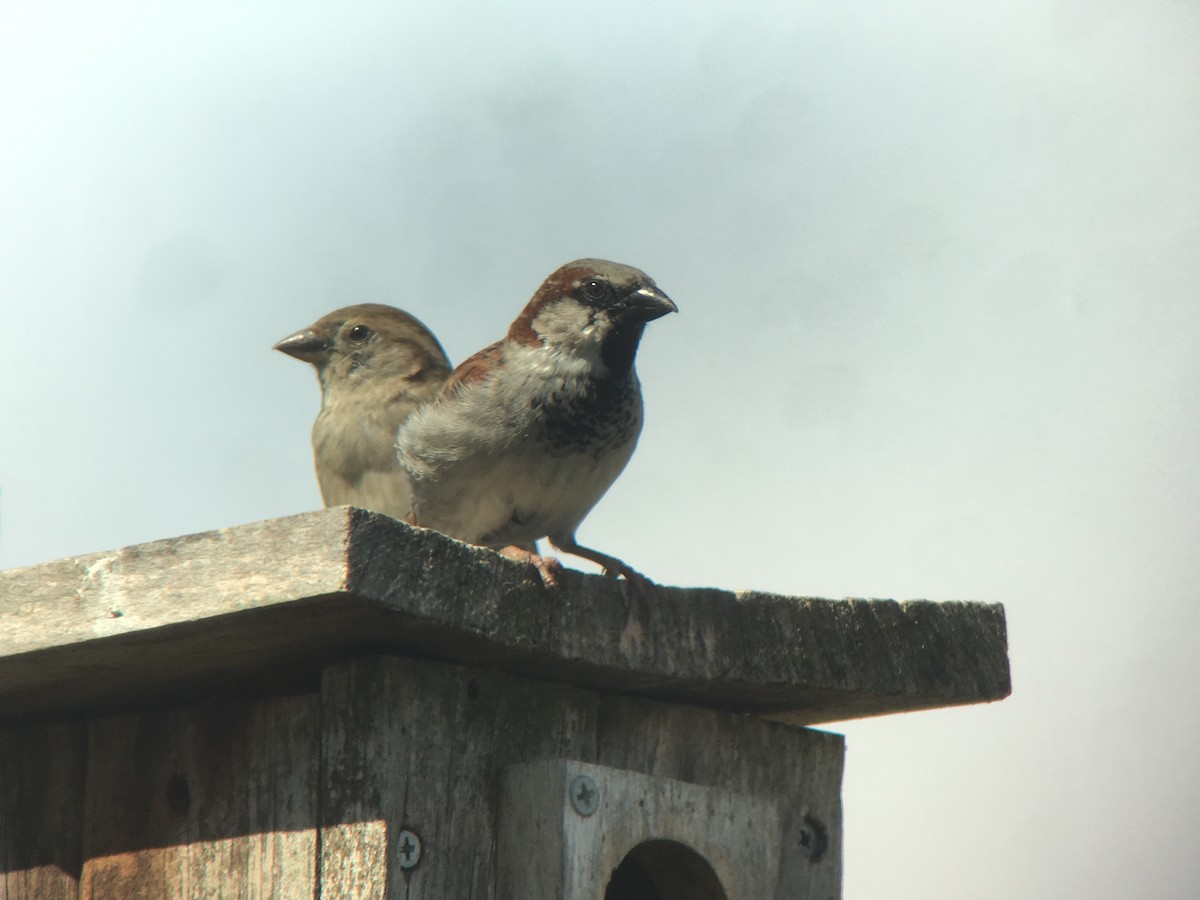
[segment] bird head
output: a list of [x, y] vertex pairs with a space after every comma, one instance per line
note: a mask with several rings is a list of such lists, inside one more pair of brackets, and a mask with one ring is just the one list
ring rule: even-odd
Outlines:
[[630, 266], [599, 259], [582, 259], [564, 265], [549, 276], [510, 327], [507, 339], [516, 343], [538, 345], [601, 361], [611, 374], [623, 374], [631, 368], [644, 327], [649, 322], [679, 309], [643, 271]]
[[410, 386], [428, 381], [435, 389], [449, 374], [450, 366], [442, 347], [430, 331], [416, 318], [401, 310], [381, 304], [361, 304], [335, 310], [306, 328], [281, 340], [274, 345], [274, 349], [314, 365], [324, 391], [354, 386], [379, 377], [400, 379], [400, 384]]

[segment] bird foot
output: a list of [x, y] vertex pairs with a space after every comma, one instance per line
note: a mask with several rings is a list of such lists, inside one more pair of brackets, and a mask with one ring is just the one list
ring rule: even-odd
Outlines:
[[619, 577], [623, 577], [633, 585], [639, 588], [643, 588], [654, 584], [650, 579], [621, 561], [613, 559], [614, 565], [602, 565], [604, 576], [615, 580]]
[[506, 546], [499, 551], [501, 555], [514, 560], [532, 565], [536, 567], [546, 589], [553, 589], [557, 587], [557, 576], [562, 570], [562, 565], [556, 557], [542, 556], [523, 547], [515, 546]]
[[622, 576], [639, 594], [654, 585], [651, 580], [637, 571], [620, 559], [580, 545], [572, 539], [561, 538], [549, 538], [550, 542], [557, 550], [587, 559], [602, 567], [605, 577], [615, 579]]

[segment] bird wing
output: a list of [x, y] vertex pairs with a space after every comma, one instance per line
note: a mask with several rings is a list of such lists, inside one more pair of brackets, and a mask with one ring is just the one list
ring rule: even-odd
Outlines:
[[502, 363], [503, 353], [503, 341], [498, 341], [479, 351], [459, 364], [454, 370], [442, 388], [442, 395], [448, 395], [458, 390], [463, 386], [478, 381], [486, 380], [494, 369]]

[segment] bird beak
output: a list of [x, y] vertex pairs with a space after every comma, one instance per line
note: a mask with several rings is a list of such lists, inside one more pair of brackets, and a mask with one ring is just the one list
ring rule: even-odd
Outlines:
[[323, 354], [330, 348], [330, 342], [325, 338], [320, 336], [309, 330], [305, 330], [286, 337], [275, 344], [273, 348], [295, 358], [314, 364], [318, 363]]
[[653, 285], [646, 285], [629, 294], [624, 298], [625, 313], [628, 317], [637, 321], [648, 322], [672, 312], [678, 312], [678, 307], [666, 294]]

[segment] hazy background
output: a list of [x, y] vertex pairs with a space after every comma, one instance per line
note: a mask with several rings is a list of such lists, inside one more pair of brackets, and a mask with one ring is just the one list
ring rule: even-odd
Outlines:
[[0, 566], [8, 567], [317, 508], [307, 436], [319, 397], [312, 371], [269, 347], [337, 305], [376, 300], [403, 306], [432, 326], [456, 362], [500, 335], [545, 274], [575, 256], [603, 256], [646, 268], [683, 311], [650, 326], [639, 357], [648, 422], [633, 463], [581, 529], [582, 541], [623, 557], [660, 581], [820, 595], [1003, 601], [1008, 611], [1015, 694], [1001, 704], [847, 723], [846, 890], [847, 898], [1192, 898], [1200, 875], [1200, 476], [1200, 4], [1186, 2], [816, 3], [220, 3], [110, 2], [0, 6]]

